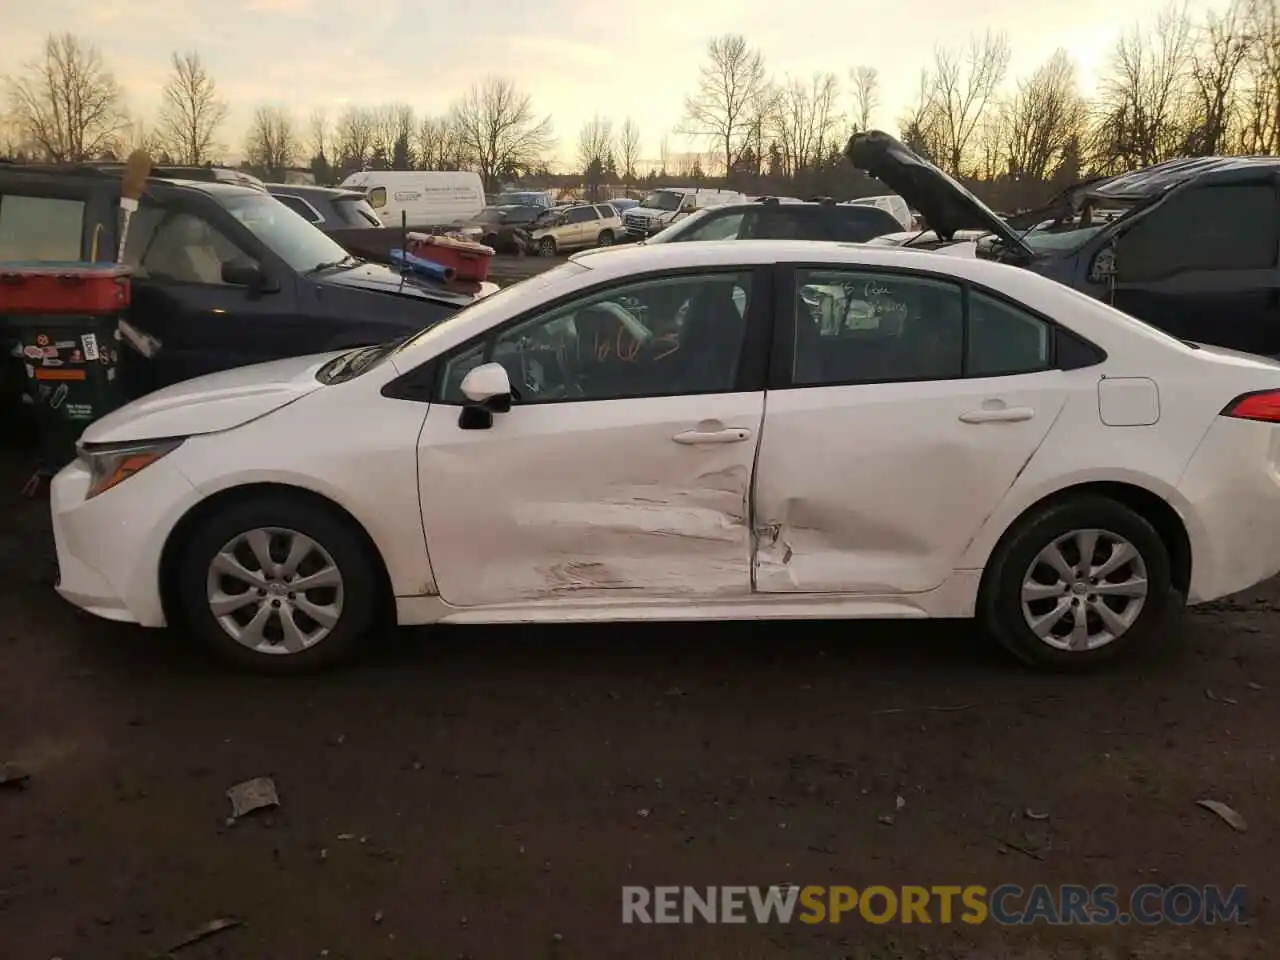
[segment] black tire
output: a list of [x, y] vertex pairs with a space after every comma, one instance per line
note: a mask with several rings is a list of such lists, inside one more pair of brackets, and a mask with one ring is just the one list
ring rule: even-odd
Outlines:
[[[179, 557], [177, 592], [185, 624], [209, 647], [223, 659], [256, 672], [276, 675], [302, 673], [334, 664], [353, 655], [377, 621], [380, 608], [379, 571], [366, 539], [348, 518], [322, 504], [285, 494], [273, 494], [257, 499], [231, 503], [202, 520], [187, 541]], [[239, 643], [222, 628], [209, 606], [207, 591], [209, 566], [219, 550], [239, 534], [266, 527], [284, 528], [306, 535], [330, 554], [342, 577], [343, 602], [339, 618], [328, 634], [300, 652], [289, 654], [261, 653]]]
[[[1020, 520], [999, 543], [987, 567], [979, 599], [978, 616], [983, 626], [1003, 648], [1026, 664], [1038, 668], [1062, 671], [1087, 670], [1139, 650], [1154, 639], [1159, 625], [1174, 604], [1169, 553], [1157, 530], [1143, 517], [1109, 497], [1084, 495], [1051, 503]], [[1022, 605], [1022, 586], [1037, 555], [1052, 543], [1076, 530], [1102, 529], [1123, 538], [1136, 549], [1145, 567], [1148, 592], [1143, 606], [1130, 627], [1106, 644], [1089, 650], [1063, 650], [1040, 639], [1027, 622]]]
[[547, 257], [553, 257], [557, 255], [557, 245], [554, 237], [542, 237], [537, 244], [537, 250], [540, 256]]
[[612, 246], [615, 241], [615, 236], [612, 230], [603, 230], [598, 237], [598, 246], [605, 247]]

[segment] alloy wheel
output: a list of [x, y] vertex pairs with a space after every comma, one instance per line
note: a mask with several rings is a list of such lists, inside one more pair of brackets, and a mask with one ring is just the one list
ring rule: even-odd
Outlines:
[[282, 655], [295, 654], [312, 647], [328, 636], [342, 615], [344, 594], [342, 574], [330, 553], [316, 541], [294, 530], [271, 527], [250, 530], [233, 537], [216, 553], [209, 566], [207, 580], [207, 598], [212, 613], [223, 630], [240, 645], [259, 653]]
[[1056, 649], [1073, 652], [1094, 650], [1115, 641], [1133, 626], [1145, 605], [1149, 590], [1147, 567], [1138, 549], [1125, 538], [1102, 529], [1077, 529], [1055, 539], [1039, 552], [1026, 571], [1021, 590], [1021, 607], [1026, 624], [1041, 641]]

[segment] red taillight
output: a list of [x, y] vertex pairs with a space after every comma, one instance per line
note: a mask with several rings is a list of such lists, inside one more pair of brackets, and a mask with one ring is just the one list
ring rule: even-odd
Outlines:
[[1236, 398], [1223, 409], [1222, 415], [1234, 418], [1276, 423], [1280, 423], [1280, 390], [1266, 390], [1244, 394]]

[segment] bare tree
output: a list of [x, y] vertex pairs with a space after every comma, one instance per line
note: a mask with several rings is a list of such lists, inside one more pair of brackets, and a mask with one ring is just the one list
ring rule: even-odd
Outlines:
[[940, 141], [942, 165], [953, 175], [963, 175], [967, 152], [984, 114], [994, 97], [1007, 72], [1011, 50], [1005, 34], [988, 32], [981, 37], [973, 37], [963, 52], [939, 47], [935, 50], [934, 67], [929, 77], [927, 98], [935, 132]]
[[459, 170], [466, 166], [467, 160], [455, 128], [448, 116], [434, 117], [423, 117], [419, 125], [417, 137], [417, 150], [420, 167], [425, 170]]
[[1184, 10], [1170, 8], [1160, 15], [1152, 30], [1136, 28], [1120, 38], [1114, 50], [1109, 72], [1101, 80], [1097, 107], [1099, 115], [1095, 138], [1096, 166], [1105, 171], [1148, 166], [1179, 155], [1185, 140], [1184, 119], [1187, 113], [1188, 85], [1194, 47], [1190, 20]]
[[976, 136], [977, 172], [978, 177], [989, 182], [995, 180], [1008, 169], [1009, 164], [1007, 147], [1011, 123], [1009, 111], [1002, 109], [989, 109], [983, 113]]
[[880, 84], [878, 72], [873, 66], [857, 66], [850, 71], [853, 93], [853, 112], [852, 119], [856, 131], [869, 131], [874, 112], [880, 106]]
[[669, 170], [671, 157], [669, 136], [664, 135], [661, 140], [659, 146], [659, 168], [661, 173], [665, 175]]
[[217, 96], [217, 85], [195, 50], [182, 54], [175, 52], [171, 55], [172, 71], [163, 89], [158, 118], [157, 131], [171, 156], [179, 163], [199, 165], [209, 161], [212, 154], [222, 148], [215, 141], [217, 130], [227, 117], [229, 105]]
[[789, 78], [779, 89], [771, 130], [781, 151], [784, 175], [793, 176], [802, 170], [816, 166], [826, 155], [830, 146], [834, 143], [840, 119], [838, 111], [839, 81], [833, 73], [815, 73], [809, 82]]
[[122, 90], [112, 74], [105, 67], [98, 49], [68, 32], [47, 37], [42, 58], [26, 64], [22, 74], [6, 81], [13, 121], [24, 139], [29, 139], [50, 161], [69, 162], [97, 158], [115, 147], [128, 126], [128, 119], [122, 105]]
[[118, 136], [113, 143], [100, 157], [106, 160], [122, 160], [135, 150], [144, 150], [155, 164], [174, 164], [174, 158], [168, 153], [168, 149], [163, 139], [156, 130], [147, 126], [140, 118], [130, 123]]
[[699, 69], [699, 82], [696, 94], [686, 98], [683, 133], [705, 138], [714, 144], [728, 174], [737, 168], [747, 150], [762, 140], [762, 128], [769, 105], [770, 88], [762, 56], [758, 51], [751, 49], [741, 35], [728, 34], [711, 39], [707, 48], [707, 62]]
[[245, 152], [250, 165], [263, 169], [271, 177], [282, 178], [285, 171], [296, 162], [300, 151], [300, 144], [291, 116], [282, 107], [262, 106], [255, 111], [247, 136]]
[[1233, 136], [1238, 122], [1238, 83], [1250, 54], [1250, 38], [1244, 31], [1238, 6], [1231, 6], [1223, 15], [1209, 11], [1191, 56], [1189, 109], [1182, 152], [1194, 156], [1212, 156], [1224, 152], [1237, 137]]
[[1242, 124], [1241, 147], [1246, 153], [1273, 154], [1280, 152], [1280, 8], [1275, 0], [1241, 0], [1241, 19], [1248, 46]]
[[553, 129], [550, 116], [537, 120], [530, 95], [521, 93], [510, 79], [489, 77], [474, 85], [452, 110], [452, 121], [463, 149], [475, 164], [487, 188], [497, 188], [501, 179], [515, 176], [539, 163], [554, 144]]
[[614, 152], [615, 142], [612, 121], [597, 115], [583, 124], [579, 133], [577, 151], [578, 160], [582, 168], [590, 199], [595, 199], [600, 185], [603, 181], [608, 170], [614, 166]]
[[1071, 143], [1082, 134], [1087, 117], [1087, 106], [1078, 89], [1075, 65], [1065, 50], [1059, 49], [1027, 78], [1019, 81], [1013, 95], [1001, 108], [1003, 150], [1009, 172], [1014, 178], [1039, 182], [1047, 180], [1058, 166]]
[[369, 161], [373, 152], [375, 137], [375, 113], [366, 107], [354, 106], [345, 109], [338, 120], [335, 132], [334, 149], [339, 165], [348, 168], [363, 169]]
[[306, 150], [312, 158], [327, 163], [330, 159], [330, 129], [327, 112], [324, 107], [318, 107], [312, 111], [308, 122], [306, 144]]
[[901, 137], [904, 143], [917, 154], [936, 163], [942, 163], [947, 146], [943, 120], [933, 95], [933, 78], [927, 69], [921, 72], [916, 98], [899, 121]]
[[641, 142], [640, 130], [636, 122], [628, 115], [621, 128], [618, 143], [619, 152], [624, 182], [628, 187], [637, 176], [636, 168], [639, 161]]

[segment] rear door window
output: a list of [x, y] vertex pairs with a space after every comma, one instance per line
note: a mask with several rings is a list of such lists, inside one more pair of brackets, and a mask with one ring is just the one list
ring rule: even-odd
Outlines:
[[15, 194], [0, 195], [0, 261], [78, 261], [82, 259], [85, 212], [85, 204], [82, 200]]
[[1116, 277], [1119, 282], [1154, 282], [1186, 271], [1221, 271], [1266, 269], [1276, 266], [1279, 238], [1275, 189], [1270, 184], [1231, 184], [1193, 188], [1171, 198], [1145, 216], [1118, 238], [1116, 249]]
[[300, 198], [293, 196], [281, 195], [277, 195], [276, 199], [311, 223], [319, 223], [322, 219], [308, 203]]

